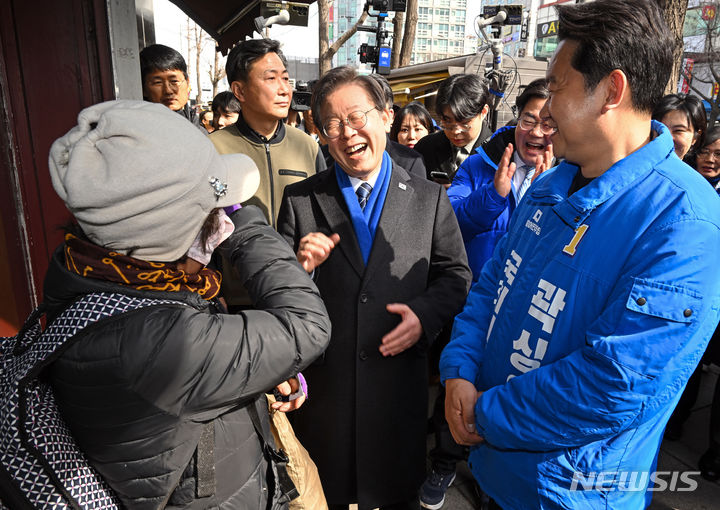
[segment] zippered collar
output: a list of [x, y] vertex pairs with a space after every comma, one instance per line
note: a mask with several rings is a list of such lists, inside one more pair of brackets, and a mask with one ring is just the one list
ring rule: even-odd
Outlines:
[[553, 197], [561, 201], [553, 209], [566, 223], [575, 228], [581, 224], [593, 210], [636, 182], [644, 178], [674, 153], [674, 145], [668, 129], [660, 122], [652, 121], [651, 129], [656, 135], [649, 143], [617, 162], [590, 183], [569, 197], [567, 195], [572, 181], [579, 169], [577, 165], [564, 161], [546, 176], [541, 176], [536, 185], [529, 192], [531, 198], [541, 200]]
[[286, 130], [284, 122], [278, 120], [278, 125], [274, 134], [269, 138], [262, 136], [250, 127], [245, 120], [241, 111], [235, 125], [242, 136], [254, 143], [264, 145], [268, 144], [273, 145], [282, 142], [285, 136]]

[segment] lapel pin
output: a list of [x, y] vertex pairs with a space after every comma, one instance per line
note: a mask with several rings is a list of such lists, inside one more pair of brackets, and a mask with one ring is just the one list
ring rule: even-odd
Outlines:
[[398, 183], [400, 189], [405, 190], [406, 190], [407, 187], [406, 184], [405, 184], [401, 182], [402, 183]]

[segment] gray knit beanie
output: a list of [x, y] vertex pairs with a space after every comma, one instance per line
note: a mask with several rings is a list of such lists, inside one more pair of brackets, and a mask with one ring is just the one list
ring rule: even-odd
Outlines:
[[256, 165], [249, 157], [241, 154], [219, 155], [209, 139], [182, 116], [162, 105], [141, 101], [118, 100], [98, 104], [83, 110], [78, 117], [78, 125], [53, 143], [50, 151], [49, 166], [54, 188], [90, 239], [97, 244], [122, 254], [132, 250], [133, 257], [149, 261], [167, 262], [178, 260], [186, 253], [210, 212], [215, 208], [228, 206], [245, 201], [254, 195], [259, 184], [259, 175]]

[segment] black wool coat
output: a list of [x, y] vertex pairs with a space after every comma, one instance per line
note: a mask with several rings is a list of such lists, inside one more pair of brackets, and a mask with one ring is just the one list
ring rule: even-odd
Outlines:
[[[457, 170], [455, 162], [455, 149], [453, 145], [441, 129], [424, 137], [415, 145], [414, 150], [422, 155], [427, 174], [427, 178], [431, 179], [430, 173], [433, 171], [444, 171], [452, 178]], [[473, 152], [491, 137], [492, 133], [484, 122], [481, 131], [473, 146]]]
[[[304, 371], [309, 383], [309, 399], [292, 417], [296, 433], [318, 466], [329, 504], [359, 503], [360, 508], [371, 508], [415, 498], [425, 475], [426, 426], [428, 401], [427, 348], [441, 329], [462, 308], [471, 279], [460, 231], [444, 188], [394, 165], [383, 210], [368, 263], [365, 268], [347, 207], [332, 169], [285, 188], [277, 229], [296, 250], [301, 238], [311, 232], [338, 233], [341, 239], [326, 261], [316, 269], [314, 277], [332, 322], [331, 343], [321, 358]], [[405, 303], [415, 312], [423, 327], [422, 338], [413, 347], [393, 357], [383, 357], [379, 350], [382, 337], [399, 323], [399, 316], [386, 312], [388, 303]]]

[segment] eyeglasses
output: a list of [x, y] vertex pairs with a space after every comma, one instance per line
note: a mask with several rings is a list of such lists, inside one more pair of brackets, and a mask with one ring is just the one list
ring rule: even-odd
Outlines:
[[453, 123], [441, 121], [439, 125], [442, 130], [451, 131], [455, 131], [459, 130], [461, 132], [466, 132], [470, 131], [471, 127], [470, 122]]
[[146, 84], [148, 87], [156, 89], [165, 88], [166, 84], [169, 84], [170, 88], [175, 90], [179, 88], [180, 85], [186, 81], [184, 78], [170, 78], [169, 80], [161, 79], [154, 79]]
[[366, 114], [378, 108], [374, 107], [366, 111], [355, 111], [350, 113], [345, 120], [333, 119], [329, 120], [323, 125], [322, 130], [325, 136], [329, 139], [333, 139], [339, 137], [344, 130], [346, 126], [348, 126], [355, 130], [362, 129], [367, 123], [368, 118]]
[[540, 121], [537, 121], [528, 117], [521, 117], [518, 123], [519, 127], [524, 130], [530, 131], [534, 130], [536, 126], [540, 125], [540, 130], [543, 135], [551, 135], [555, 134], [558, 130], [557, 124], [550, 118], [546, 118]]
[[711, 151], [706, 148], [704, 148], [699, 151], [698, 152], [698, 157], [702, 156], [704, 158], [709, 158], [712, 154], [716, 160], [720, 160], [720, 151]]

